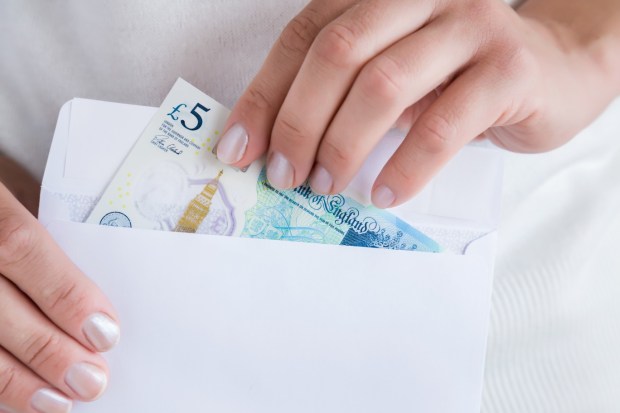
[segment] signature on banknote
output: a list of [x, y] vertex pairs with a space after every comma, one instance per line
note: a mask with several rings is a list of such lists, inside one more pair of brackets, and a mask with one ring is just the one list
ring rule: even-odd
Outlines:
[[165, 152], [171, 152], [177, 155], [181, 155], [184, 151], [176, 147], [175, 143], [168, 143], [169, 137], [164, 135], [159, 135], [154, 137], [150, 142], [157, 147]]

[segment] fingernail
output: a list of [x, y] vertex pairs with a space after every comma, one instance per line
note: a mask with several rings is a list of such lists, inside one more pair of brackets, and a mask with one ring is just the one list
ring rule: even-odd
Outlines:
[[248, 134], [244, 127], [239, 124], [234, 124], [220, 139], [217, 145], [217, 156], [220, 161], [227, 164], [233, 164], [241, 160], [246, 151], [249, 139]]
[[0, 413], [16, 413], [15, 411], [7, 406], [0, 403]]
[[95, 400], [103, 394], [107, 385], [107, 376], [100, 368], [88, 363], [77, 363], [72, 366], [67, 373], [65, 379], [66, 384], [81, 398], [88, 401]]
[[272, 186], [278, 189], [290, 189], [293, 184], [293, 168], [289, 161], [281, 154], [275, 151], [270, 157], [267, 168], [267, 177]]
[[325, 168], [320, 165], [316, 165], [311, 175], [310, 180], [310, 185], [313, 191], [319, 194], [325, 195], [331, 192], [333, 185], [333, 180], [331, 175]]
[[40, 389], [35, 393], [31, 399], [31, 407], [38, 412], [43, 413], [69, 413], [72, 408], [72, 402], [55, 391], [48, 389]]
[[394, 202], [396, 198], [394, 192], [388, 187], [384, 185], [381, 185], [374, 190], [372, 194], [372, 201], [375, 206], [382, 209], [389, 208]]
[[97, 351], [102, 352], [110, 350], [119, 342], [120, 336], [120, 329], [119, 325], [106, 315], [102, 313], [96, 313], [89, 317], [83, 325], [83, 332], [90, 343], [94, 346]]

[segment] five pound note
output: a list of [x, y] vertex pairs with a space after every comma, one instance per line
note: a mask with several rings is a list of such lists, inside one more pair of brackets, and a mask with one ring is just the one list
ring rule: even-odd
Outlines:
[[387, 211], [363, 205], [341, 194], [324, 196], [313, 193], [308, 185], [285, 191], [274, 189], [266, 178], [263, 160], [256, 161], [245, 170], [236, 169], [218, 161], [213, 150], [229, 113], [228, 109], [183, 80], [179, 79], [126, 158], [87, 220], [88, 223], [112, 226], [268, 239], [431, 252], [441, 252], [442, 248], [433, 240]]

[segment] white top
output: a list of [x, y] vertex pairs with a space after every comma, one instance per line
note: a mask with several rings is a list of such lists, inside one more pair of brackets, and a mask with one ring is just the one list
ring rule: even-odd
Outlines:
[[[597, 124], [567, 146], [549, 154], [530, 156], [508, 155], [503, 217], [497, 266], [483, 408], [483, 412], [613, 412], [620, 406], [620, 309], [620, 255], [617, 251], [620, 240], [620, 138], [620, 101]], [[0, 150], [10, 154], [41, 178], [57, 114], [62, 103], [76, 96], [104, 100], [158, 106], [177, 76], [183, 77], [228, 106], [232, 106], [256, 72], [282, 27], [303, 7], [305, 0], [232, 0], [186, 0], [181, 8], [165, 0], [103, 1], [68, 0], [59, 7], [56, 3], [36, 0], [4, 0], [0, 2], [0, 51]]]

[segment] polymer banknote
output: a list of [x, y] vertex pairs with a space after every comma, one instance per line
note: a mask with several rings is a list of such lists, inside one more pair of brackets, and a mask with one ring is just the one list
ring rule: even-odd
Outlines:
[[88, 223], [112, 226], [267, 239], [429, 252], [441, 252], [442, 248], [437, 242], [389, 212], [361, 204], [343, 194], [323, 195], [315, 194], [307, 184], [291, 190], [284, 191], [273, 188], [267, 180], [263, 160], [256, 161], [246, 169], [242, 170], [222, 164], [214, 154], [214, 146], [219, 138], [229, 113], [228, 109], [185, 81], [179, 79], [141, 135], [104, 192], [88, 218]]

